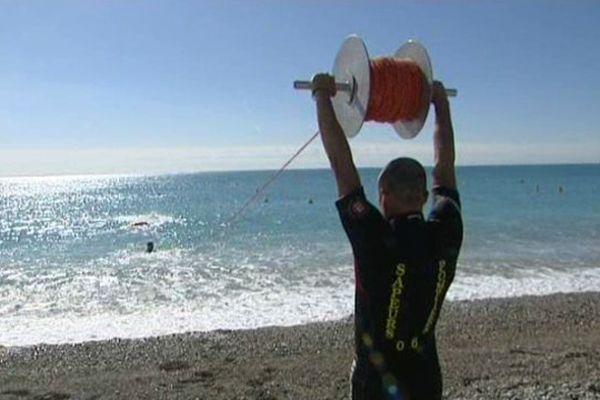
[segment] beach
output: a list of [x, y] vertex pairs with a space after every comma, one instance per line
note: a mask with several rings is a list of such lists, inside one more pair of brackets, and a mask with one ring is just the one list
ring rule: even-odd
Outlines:
[[[351, 360], [353, 339], [352, 320], [351, 316], [341, 320], [288, 327], [271, 327], [249, 330], [224, 330], [179, 334], [139, 339], [119, 339], [71, 344], [0, 348], [0, 399], [256, 399], [346, 399], [349, 390], [348, 373]], [[449, 302], [445, 304], [437, 328], [438, 344], [444, 379], [444, 399], [599, 399], [600, 393], [600, 291], [530, 297]]]

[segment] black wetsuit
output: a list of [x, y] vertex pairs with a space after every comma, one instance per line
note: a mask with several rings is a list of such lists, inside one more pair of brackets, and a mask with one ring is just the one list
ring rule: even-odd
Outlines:
[[421, 212], [386, 221], [379, 211], [365, 199], [364, 190], [360, 189], [336, 202], [345, 231], [351, 243], [355, 260], [356, 291], [355, 296], [355, 343], [356, 357], [352, 377], [353, 400], [402, 399], [441, 399], [442, 382], [435, 341], [435, 325], [447, 290], [454, 277], [457, 259], [462, 240], [462, 225], [459, 196], [455, 189], [433, 188], [433, 207], [426, 221]]

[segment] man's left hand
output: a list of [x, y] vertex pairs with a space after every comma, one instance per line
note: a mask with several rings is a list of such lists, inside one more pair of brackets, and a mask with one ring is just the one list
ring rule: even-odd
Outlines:
[[312, 79], [312, 94], [315, 98], [320, 96], [329, 97], [333, 97], [336, 93], [336, 89], [334, 77], [329, 74], [325, 73], [320, 73], [315, 75]]

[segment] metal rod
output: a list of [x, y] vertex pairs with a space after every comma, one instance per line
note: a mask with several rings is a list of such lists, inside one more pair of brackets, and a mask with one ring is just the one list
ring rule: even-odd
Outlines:
[[[312, 81], [294, 81], [293, 86], [295, 89], [302, 90], [312, 90]], [[349, 83], [345, 82], [336, 82], [336, 90], [339, 91], [352, 92], [352, 87]], [[446, 88], [445, 90], [448, 97], [457, 97], [457, 89], [451, 88]]]
[[447, 97], [456, 97], [457, 95], [457, 89], [451, 88], [447, 88], [445, 89]]
[[[294, 85], [293, 83], [295, 89], [304, 90], [312, 90], [312, 82], [310, 81], [294, 81]], [[336, 82], [335, 85], [336, 85], [336, 89], [337, 91], [352, 92], [352, 87], [350, 83], [344, 82]]]

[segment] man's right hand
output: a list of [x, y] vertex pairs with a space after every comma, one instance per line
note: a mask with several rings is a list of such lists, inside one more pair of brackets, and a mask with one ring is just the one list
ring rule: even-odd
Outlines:
[[335, 81], [334, 77], [329, 74], [325, 73], [320, 73], [315, 75], [312, 79], [312, 94], [314, 98], [321, 97], [327, 97], [327, 98], [335, 96], [336, 92], [336, 88]]

